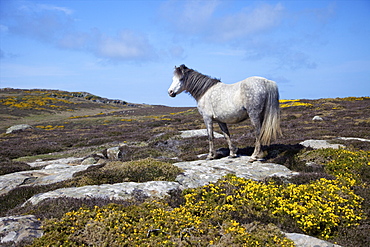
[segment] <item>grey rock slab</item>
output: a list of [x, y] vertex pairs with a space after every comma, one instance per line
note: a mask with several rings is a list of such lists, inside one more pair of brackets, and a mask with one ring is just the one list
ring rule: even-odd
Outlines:
[[286, 237], [291, 240], [295, 243], [296, 247], [341, 247], [341, 246], [313, 237], [307, 235], [295, 233], [285, 233]]
[[346, 146], [339, 144], [330, 144], [328, 141], [324, 140], [306, 140], [300, 143], [300, 144], [306, 147], [310, 147], [314, 149], [331, 148], [336, 149], [343, 148]]
[[41, 237], [43, 234], [41, 227], [41, 223], [35, 216], [31, 215], [26, 215], [22, 216], [14, 216], [4, 217], [0, 218], [0, 227], [1, 239], [0, 243], [13, 242], [17, 243], [23, 240]]
[[17, 187], [25, 185], [43, 185], [50, 184], [67, 180], [72, 178], [75, 173], [85, 170], [94, 165], [79, 165], [57, 164], [49, 164], [49, 165], [39, 170], [35, 170], [18, 172], [4, 175], [0, 176], [0, 195], [8, 193], [11, 190]]
[[96, 158], [90, 157], [89, 157], [85, 159], [81, 162], [81, 165], [90, 165], [95, 164], [98, 162], [94, 159]]
[[[207, 129], [199, 129], [197, 130], [191, 130], [181, 131], [181, 135], [179, 135], [183, 138], [188, 138], [197, 137], [208, 136], [207, 131]], [[216, 132], [214, 132], [214, 137], [217, 138], [222, 138], [223, 136], [223, 135]]]
[[322, 117], [318, 116], [314, 116], [312, 120], [315, 121], [323, 121], [324, 119]]
[[169, 194], [168, 192], [175, 189], [179, 189], [180, 185], [176, 182], [160, 181], [152, 181], [143, 183], [129, 182], [113, 184], [94, 185], [88, 186], [79, 187], [63, 188], [48, 192], [35, 195], [28, 200], [23, 205], [30, 203], [34, 205], [40, 202], [45, 199], [54, 198], [64, 197], [81, 198], [100, 198], [119, 199], [124, 200], [134, 198], [135, 194], [140, 193], [144, 196], [153, 197], [162, 197]]
[[271, 176], [285, 176], [287, 177], [298, 174], [290, 170], [285, 166], [272, 163], [264, 163], [257, 161], [249, 163], [250, 156], [241, 156], [236, 158], [230, 158], [226, 157], [221, 159], [213, 160], [201, 160], [175, 163], [174, 165], [184, 170], [182, 174], [178, 175], [176, 179], [184, 188], [194, 188], [215, 182], [219, 179], [228, 174], [233, 174], [239, 177], [256, 180], [262, 180]]
[[68, 157], [69, 158], [65, 158], [53, 160], [44, 161], [40, 160], [34, 162], [26, 163], [32, 167], [37, 167], [50, 165], [55, 164], [62, 164], [75, 165], [80, 164], [83, 159], [84, 158]]
[[344, 141], [349, 140], [349, 141], [354, 140], [368, 142], [370, 142], [370, 140], [368, 139], [363, 138], [349, 137], [337, 137], [336, 139], [342, 140], [346, 140]]
[[113, 148], [108, 148], [107, 151], [107, 155], [108, 159], [112, 160], [116, 160], [120, 158], [122, 155], [122, 154], [119, 147], [111, 147]]
[[18, 124], [20, 125], [15, 125], [10, 127], [6, 130], [6, 134], [8, 134], [18, 131], [22, 131], [27, 129], [31, 129], [34, 128], [30, 125], [26, 124]]

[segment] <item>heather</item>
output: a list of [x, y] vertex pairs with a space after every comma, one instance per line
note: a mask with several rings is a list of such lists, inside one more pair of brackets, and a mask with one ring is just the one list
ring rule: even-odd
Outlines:
[[[175, 191], [165, 199], [145, 198], [139, 192], [134, 200], [122, 201], [103, 199], [51, 199], [37, 205], [18, 206], [32, 195], [57, 188], [129, 181], [173, 181], [176, 174], [182, 172], [172, 166], [172, 162], [199, 159], [196, 155], [208, 152], [208, 138], [198, 137], [187, 139], [178, 138], [179, 131], [204, 128], [203, 121], [195, 108], [186, 108], [98, 102], [99, 97], [81, 93], [41, 90], [0, 90], [0, 113], [4, 120], [0, 125], [0, 129], [4, 134], [7, 127], [16, 123], [26, 123], [32, 125], [33, 129], [0, 136], [0, 166], [2, 174], [31, 169], [26, 162], [74, 156], [85, 157], [98, 152], [104, 153], [107, 148], [119, 145], [123, 155], [116, 161], [105, 161], [99, 166], [77, 174], [70, 181], [44, 186], [25, 186], [13, 190], [1, 198], [1, 216], [15, 214], [34, 214], [43, 220], [45, 235], [34, 242], [34, 246], [194, 246], [292, 246], [292, 242], [285, 238], [281, 231], [303, 233], [346, 246], [365, 246], [369, 239], [370, 193], [369, 189], [370, 167], [370, 142], [355, 140], [340, 140], [335, 137], [349, 137], [370, 139], [370, 99], [366, 97], [356, 97], [310, 100], [281, 100], [283, 137], [264, 149], [267, 161], [281, 164], [301, 173], [289, 179], [275, 178], [257, 182], [229, 175], [215, 183], [181, 192]], [[248, 122], [229, 126], [233, 140], [242, 155], [250, 155], [253, 151], [253, 132]], [[346, 145], [344, 149], [324, 149], [314, 150], [300, 146], [300, 142], [308, 139], [324, 139]], [[217, 139], [214, 145], [221, 151], [227, 151], [225, 140]], [[312, 121], [313, 116], [321, 116], [324, 121]]]

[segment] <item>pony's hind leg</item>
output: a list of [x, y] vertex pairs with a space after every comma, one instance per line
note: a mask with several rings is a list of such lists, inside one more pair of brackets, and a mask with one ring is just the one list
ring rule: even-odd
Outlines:
[[229, 148], [230, 152], [229, 157], [233, 158], [236, 157], [237, 157], [237, 148], [232, 144], [229, 131], [226, 123], [218, 123], [225, 138], [226, 138]]
[[260, 139], [260, 135], [262, 122], [258, 114], [250, 114], [250, 118], [253, 126], [254, 126], [255, 130], [255, 137], [256, 141], [255, 142], [255, 146], [254, 151], [249, 161], [250, 162], [256, 161], [257, 160], [263, 158], [263, 154], [262, 147]]

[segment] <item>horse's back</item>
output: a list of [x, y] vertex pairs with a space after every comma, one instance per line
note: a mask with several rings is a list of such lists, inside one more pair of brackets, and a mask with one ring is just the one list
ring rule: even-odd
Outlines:
[[259, 111], [263, 110], [266, 101], [268, 97], [272, 94], [276, 94], [278, 99], [278, 91], [276, 83], [263, 77], [254, 76], [244, 79], [236, 84], [240, 84], [240, 93], [243, 100], [243, 105], [245, 106], [249, 113], [253, 111]]
[[277, 91], [277, 86], [275, 82], [267, 79], [263, 77], [255, 76], [251, 77], [249, 77], [239, 82], [242, 93], [248, 98], [257, 97], [262, 97], [273, 91]]
[[266, 78], [258, 76], [251, 76], [253, 77], [249, 77], [241, 81], [237, 82], [238, 83], [245, 85], [250, 88], [254, 89], [258, 89], [263, 87], [272, 86], [276, 87], [276, 83], [274, 81], [266, 79]]

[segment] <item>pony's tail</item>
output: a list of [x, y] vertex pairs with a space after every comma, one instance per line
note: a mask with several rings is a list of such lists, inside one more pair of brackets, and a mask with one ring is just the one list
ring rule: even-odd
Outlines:
[[279, 99], [279, 95], [278, 88], [275, 82], [269, 81], [267, 90], [268, 94], [265, 104], [265, 108], [263, 118], [260, 135], [260, 140], [262, 145], [269, 145], [272, 139], [276, 139], [278, 135], [282, 135], [280, 124], [280, 116]]

